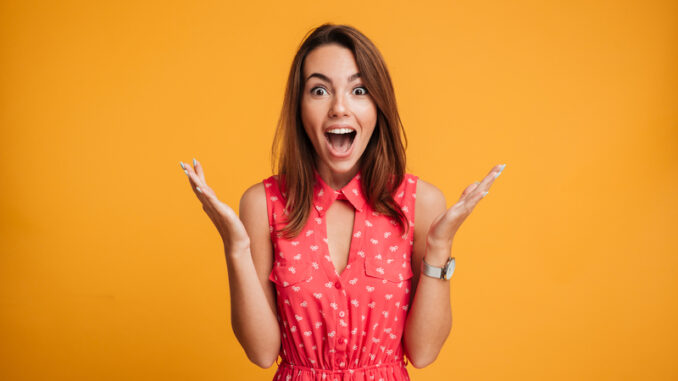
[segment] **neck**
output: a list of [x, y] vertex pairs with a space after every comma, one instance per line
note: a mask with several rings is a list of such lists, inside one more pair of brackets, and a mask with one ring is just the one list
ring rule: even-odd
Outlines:
[[318, 173], [325, 183], [333, 189], [338, 190], [342, 188], [348, 184], [355, 176], [359, 170], [358, 164], [353, 168], [347, 172], [338, 172], [334, 171], [327, 167], [320, 165], [317, 170]]

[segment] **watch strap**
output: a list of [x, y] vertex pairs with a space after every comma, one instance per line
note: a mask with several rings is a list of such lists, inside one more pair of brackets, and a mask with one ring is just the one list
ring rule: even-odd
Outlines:
[[455, 258], [451, 256], [443, 267], [433, 266], [427, 263], [422, 258], [422, 263], [421, 270], [424, 275], [435, 278], [445, 280], [451, 279], [445, 276], [449, 268], [452, 273], [449, 274], [450, 278], [454, 270], [455, 264]]

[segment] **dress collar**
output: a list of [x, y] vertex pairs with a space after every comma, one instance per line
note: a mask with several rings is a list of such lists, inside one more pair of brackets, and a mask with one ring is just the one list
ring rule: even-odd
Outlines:
[[314, 196], [314, 206], [321, 216], [322, 216], [334, 201], [338, 199], [346, 199], [352, 204], [354, 208], [361, 212], [366, 202], [362, 191], [361, 180], [361, 172], [359, 171], [348, 184], [339, 190], [335, 190], [325, 183], [316, 170], [315, 173]]

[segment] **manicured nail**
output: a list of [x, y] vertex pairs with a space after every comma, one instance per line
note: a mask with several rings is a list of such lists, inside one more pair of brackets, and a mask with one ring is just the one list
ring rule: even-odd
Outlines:
[[185, 173], [188, 177], [189, 174], [187, 170], [184, 170]]
[[196, 160], [197, 159], [193, 158], [193, 166], [195, 167], [197, 164]]
[[185, 167], [182, 161], [180, 161], [180, 164], [181, 168], [185, 170]]
[[200, 193], [202, 193], [201, 189], [198, 187], [196, 187], [196, 190]]
[[496, 178], [501, 174], [504, 169], [506, 165], [507, 164], [502, 164], [500, 167], [500, 171], [495, 175], [495, 179]]
[[483, 198], [490, 192], [488, 191], [482, 193], [482, 198]]

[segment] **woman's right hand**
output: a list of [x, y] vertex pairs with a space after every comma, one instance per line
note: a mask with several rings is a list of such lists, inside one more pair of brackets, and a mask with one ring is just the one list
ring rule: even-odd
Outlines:
[[214, 224], [222, 238], [225, 248], [227, 254], [249, 249], [250, 240], [246, 230], [240, 219], [230, 206], [220, 201], [217, 197], [215, 193], [206, 183], [202, 166], [197, 160], [193, 159], [194, 168], [181, 162], [179, 163], [187, 175], [192, 189], [202, 204], [202, 207]]

